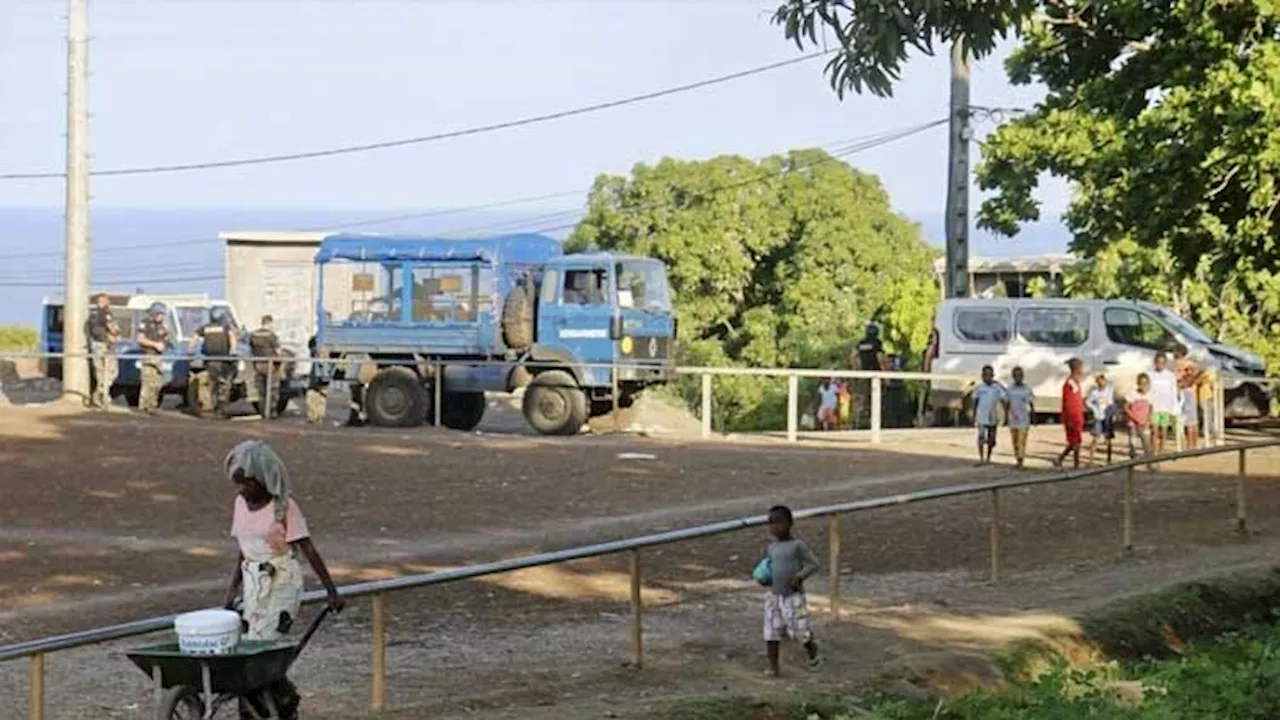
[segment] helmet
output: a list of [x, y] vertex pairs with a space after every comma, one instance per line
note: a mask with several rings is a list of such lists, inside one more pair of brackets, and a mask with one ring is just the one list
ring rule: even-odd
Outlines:
[[874, 337], [878, 336], [880, 328], [878, 323], [871, 322], [867, 324], [865, 331], [867, 336], [875, 338]]
[[152, 316], [165, 314], [167, 309], [165, 305], [159, 302], [153, 302], [149, 307], [147, 311], [148, 316]]

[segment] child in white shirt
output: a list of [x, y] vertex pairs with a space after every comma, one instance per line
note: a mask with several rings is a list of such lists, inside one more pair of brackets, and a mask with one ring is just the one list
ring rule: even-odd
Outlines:
[[1020, 367], [1015, 367], [1012, 372], [1013, 383], [1005, 391], [1008, 420], [1017, 468], [1022, 469], [1024, 465], [1030, 425], [1034, 410], [1034, 394], [1030, 386], [1024, 383], [1024, 370]]
[[1154, 361], [1154, 370], [1150, 375], [1150, 397], [1152, 405], [1152, 439], [1153, 449], [1156, 454], [1163, 452], [1166, 439], [1172, 437], [1174, 422], [1179, 413], [1180, 408], [1177, 377], [1175, 373], [1167, 367], [1168, 361], [1166, 354], [1162, 352], [1156, 354]]
[[990, 464], [992, 452], [996, 444], [996, 433], [999, 420], [998, 409], [1006, 400], [1004, 388], [995, 380], [993, 367], [988, 365], [982, 369], [982, 382], [978, 384], [973, 393], [975, 424], [978, 432], [977, 437], [979, 465]]

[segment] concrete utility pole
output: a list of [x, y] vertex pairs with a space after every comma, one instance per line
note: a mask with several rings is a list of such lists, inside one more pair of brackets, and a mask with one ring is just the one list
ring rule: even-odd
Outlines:
[[66, 223], [65, 252], [63, 351], [67, 354], [63, 363], [63, 398], [83, 402], [89, 397], [90, 381], [87, 354], [86, 324], [88, 319], [90, 262], [89, 234], [88, 63], [88, 0], [68, 0], [68, 48], [66, 193], [65, 210]]
[[969, 293], [968, 269], [969, 258], [969, 142], [972, 136], [970, 121], [970, 66], [965, 39], [962, 35], [953, 41], [951, 54], [950, 121], [948, 188], [946, 211], [946, 271], [944, 280], [946, 297], [967, 297]]

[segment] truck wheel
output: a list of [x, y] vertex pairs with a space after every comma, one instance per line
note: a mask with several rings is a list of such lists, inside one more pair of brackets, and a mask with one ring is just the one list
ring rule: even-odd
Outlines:
[[420, 425], [424, 422], [428, 403], [427, 394], [418, 376], [412, 371], [403, 367], [389, 367], [379, 372], [365, 390], [364, 407], [370, 424], [391, 427], [410, 427]]
[[129, 386], [121, 389], [119, 394], [123, 397], [127, 405], [132, 408], [138, 408], [140, 400], [140, 387], [136, 386]]
[[442, 418], [444, 427], [455, 430], [469, 431], [475, 428], [482, 420], [486, 407], [486, 400], [483, 392], [445, 392], [442, 397]]
[[522, 284], [513, 289], [507, 297], [503, 306], [501, 323], [504, 343], [512, 350], [523, 350], [529, 347], [533, 341], [534, 307], [532, 289], [527, 285]]
[[588, 407], [586, 395], [568, 372], [557, 370], [552, 370], [537, 375], [526, 391], [523, 401], [523, 413], [530, 426], [542, 435], [575, 435], [587, 419]]

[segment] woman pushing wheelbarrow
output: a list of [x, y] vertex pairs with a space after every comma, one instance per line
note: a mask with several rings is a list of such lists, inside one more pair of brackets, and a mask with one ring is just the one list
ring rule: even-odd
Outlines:
[[[259, 440], [249, 440], [236, 445], [225, 458], [225, 472], [236, 488], [231, 533], [239, 548], [237, 564], [227, 592], [225, 607], [234, 611], [239, 596], [244, 640], [273, 641], [283, 639], [297, 621], [304, 585], [298, 554], [304, 556], [327, 590], [329, 611], [340, 612], [345, 603], [333, 583], [324, 561], [313, 544], [305, 518], [298, 505], [289, 495], [289, 481], [286, 466], [271, 446]], [[282, 675], [263, 691], [269, 693], [279, 717], [283, 720], [296, 719], [300, 698], [293, 684]], [[259, 706], [259, 700], [240, 699], [241, 718], [266, 717], [266, 708]]]

